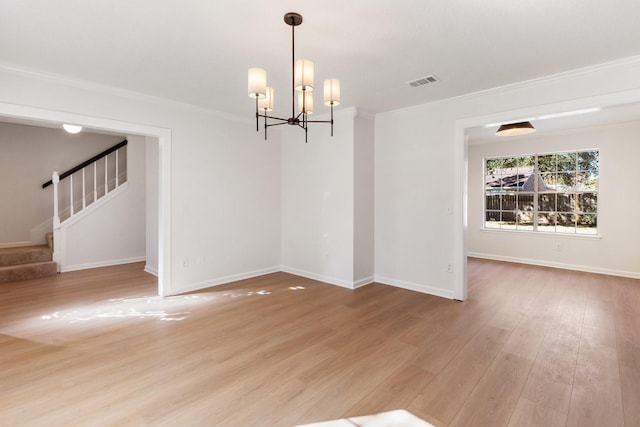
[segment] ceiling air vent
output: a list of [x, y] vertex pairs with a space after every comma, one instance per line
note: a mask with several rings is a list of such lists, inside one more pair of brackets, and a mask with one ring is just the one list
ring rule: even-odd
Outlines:
[[434, 83], [438, 81], [437, 77], [433, 75], [432, 75], [427, 76], [413, 81], [408, 82], [408, 84], [412, 87], [419, 87], [427, 84]]

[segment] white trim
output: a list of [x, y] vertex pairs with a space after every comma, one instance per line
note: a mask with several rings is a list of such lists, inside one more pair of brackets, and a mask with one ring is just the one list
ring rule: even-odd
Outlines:
[[364, 278], [353, 282], [353, 289], [356, 289], [371, 284], [375, 282], [375, 280], [373, 276], [369, 276], [371, 277]]
[[623, 277], [636, 279], [640, 279], [640, 272], [631, 272], [627, 271], [602, 268], [590, 266], [569, 264], [549, 261], [512, 257], [489, 254], [478, 253], [474, 252], [469, 252], [468, 257], [523, 264], [547, 267], [591, 273], [600, 274]]
[[600, 234], [589, 234], [567, 233], [555, 232], [535, 231], [511, 229], [504, 229], [480, 228], [479, 232], [483, 233], [510, 234], [520, 236], [524, 235], [545, 237], [550, 238], [584, 239], [591, 240], [601, 240], [604, 236]]
[[453, 264], [453, 290], [452, 297], [463, 302], [467, 297], [467, 277], [466, 260], [465, 256], [467, 251], [467, 219], [468, 167], [467, 163], [468, 139], [465, 135], [465, 129], [456, 125], [454, 140], [454, 177], [453, 200], [453, 251], [452, 255], [453, 259], [452, 266]]
[[158, 270], [149, 266], [147, 263], [144, 268], [144, 271], [157, 277], [158, 277]]
[[146, 256], [136, 257], [121, 259], [112, 260], [81, 264], [67, 266], [61, 268], [61, 272], [66, 272], [104, 267], [118, 265], [126, 264], [144, 261], [146, 260]]
[[334, 285], [353, 290], [354, 288], [354, 282], [346, 280], [333, 277], [310, 272], [291, 267], [282, 266], [280, 271], [299, 276], [333, 285]]
[[390, 286], [396, 287], [409, 290], [432, 295], [449, 299], [454, 299], [454, 291], [434, 287], [422, 284], [415, 283], [403, 281], [375, 275], [375, 282]]
[[0, 248], [5, 248], [20, 247], [38, 245], [38, 243], [36, 243], [29, 241], [23, 241], [19, 242], [14, 242], [0, 243]]
[[279, 267], [269, 267], [263, 269], [242, 273], [204, 281], [180, 287], [180, 289], [174, 289], [179, 292], [170, 295], [176, 295], [191, 292], [198, 291], [209, 288], [229, 283], [252, 278], [281, 271]]

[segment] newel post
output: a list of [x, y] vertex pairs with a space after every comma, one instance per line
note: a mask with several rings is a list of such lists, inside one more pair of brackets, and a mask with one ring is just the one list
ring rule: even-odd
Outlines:
[[52, 175], [53, 193], [54, 203], [53, 222], [53, 226], [54, 230], [60, 227], [59, 209], [58, 202], [58, 186], [60, 179], [57, 171], [54, 171]]

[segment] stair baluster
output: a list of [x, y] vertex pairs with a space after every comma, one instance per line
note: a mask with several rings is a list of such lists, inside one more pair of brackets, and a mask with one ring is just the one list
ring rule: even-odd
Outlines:
[[[81, 181], [82, 192], [81, 207], [78, 205], [78, 213], [86, 208], [90, 206], [109, 193], [109, 165], [108, 154], [115, 152], [114, 159], [115, 163], [114, 167], [115, 173], [113, 180], [114, 186], [111, 190], [117, 189], [122, 183], [126, 182], [126, 178], [123, 180], [120, 179], [120, 157], [119, 150], [128, 144], [127, 139], [61, 174], [56, 171], [52, 172], [52, 179], [42, 185], [43, 189], [52, 184], [53, 186], [54, 210], [53, 215], [53, 261], [58, 262], [58, 269], [64, 266], [64, 250], [66, 237], [61, 231], [65, 223], [73, 217], [76, 213], [76, 208], [74, 200], [74, 179], [73, 174], [82, 170]], [[69, 177], [69, 200], [68, 217], [63, 210], [64, 222], [60, 218], [60, 181]], [[87, 176], [85, 169], [93, 164], [93, 198], [88, 203], [86, 194], [87, 186], [86, 180]], [[104, 191], [99, 198], [97, 180], [98, 182], [97, 162], [104, 157]]]

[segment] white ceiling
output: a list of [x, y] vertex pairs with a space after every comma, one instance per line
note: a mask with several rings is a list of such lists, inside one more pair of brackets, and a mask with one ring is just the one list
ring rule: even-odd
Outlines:
[[[0, 63], [83, 79], [241, 115], [252, 115], [254, 106], [246, 94], [246, 69], [257, 66], [267, 69], [269, 85], [275, 87], [276, 114], [287, 115], [290, 108], [290, 28], [281, 19], [287, 11], [302, 13], [305, 22], [296, 29], [296, 56], [315, 61], [316, 87], [321, 87], [321, 79], [335, 77], [342, 81], [342, 106], [355, 106], [377, 113], [468, 93], [640, 54], [640, 0], [547, 0], [525, 1], [503, 0], [363, 0], [283, 1], [125, 0], [93, 1], [80, 0], [3, 0], [0, 18]], [[441, 81], [415, 89], [405, 83], [434, 73]]]

